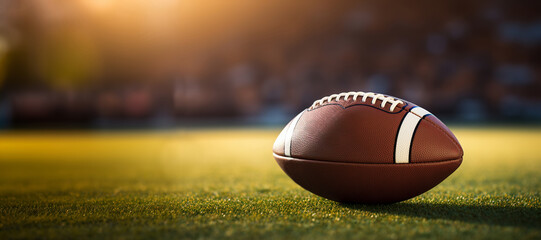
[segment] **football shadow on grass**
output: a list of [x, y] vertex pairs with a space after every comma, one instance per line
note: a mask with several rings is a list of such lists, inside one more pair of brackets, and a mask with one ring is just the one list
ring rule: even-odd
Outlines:
[[342, 206], [353, 209], [371, 212], [423, 218], [428, 219], [437, 219], [494, 225], [533, 228], [539, 228], [541, 225], [541, 208], [529, 207], [505, 206], [506, 207], [481, 205], [477, 206], [439, 203], [411, 203], [405, 202], [400, 203], [385, 205], [339, 204]]

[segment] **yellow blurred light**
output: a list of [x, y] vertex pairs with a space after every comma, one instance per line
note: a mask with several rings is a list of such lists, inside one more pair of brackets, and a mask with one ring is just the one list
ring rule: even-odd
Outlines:
[[109, 9], [112, 7], [113, 3], [114, 0], [82, 0], [83, 4], [84, 4], [90, 9], [97, 11], [104, 11]]
[[72, 29], [56, 33], [42, 39], [44, 46], [43, 50], [38, 54], [35, 60], [38, 64], [39, 68], [39, 72], [45, 79], [49, 79], [51, 84], [57, 87], [70, 89], [83, 86], [90, 80], [94, 78], [100, 72], [100, 55], [96, 41], [88, 30], [84, 29]]

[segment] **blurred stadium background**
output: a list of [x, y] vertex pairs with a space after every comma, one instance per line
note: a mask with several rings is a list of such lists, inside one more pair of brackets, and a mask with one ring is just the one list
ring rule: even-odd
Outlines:
[[294, 114], [323, 96], [343, 91], [375, 91], [403, 98], [425, 107], [444, 119], [462, 122], [541, 122], [541, 2], [537, 1], [361, 1], [252, 1], [244, 0], [222, 1], [200, 0], [195, 1], [143, 0], [28, 0], [22, 1], [0, 0], [0, 128], [123, 127], [127, 126], [160, 127], [177, 126], [182, 123], [209, 124], [283, 124]]
[[[541, 1], [493, 1], [281, 0], [0, 0], [0, 239], [438, 239], [541, 239], [541, 45]], [[318, 98], [344, 91], [374, 91], [406, 99], [426, 108], [448, 123], [466, 151], [462, 166], [439, 186], [420, 196], [401, 203], [377, 206], [339, 204], [313, 195], [290, 180], [272, 158], [272, 144], [284, 124]]]

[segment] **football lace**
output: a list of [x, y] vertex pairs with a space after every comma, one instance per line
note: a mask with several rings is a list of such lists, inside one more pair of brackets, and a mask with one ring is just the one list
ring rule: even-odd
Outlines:
[[327, 96], [315, 101], [310, 108], [312, 109], [319, 105], [323, 105], [325, 102], [329, 103], [334, 100], [335, 101], [339, 101], [342, 97], [346, 102], [351, 96], [354, 102], [358, 97], [362, 97], [361, 101], [365, 103], [368, 98], [372, 98], [371, 104], [375, 104], [378, 99], [382, 101], [381, 104], [381, 108], [385, 107], [386, 103], [391, 103], [390, 111], [394, 111], [394, 110], [398, 104], [402, 104], [404, 103], [400, 100], [394, 98], [386, 96], [382, 94], [378, 94], [370, 92], [343, 92], [345, 93], [334, 94]]

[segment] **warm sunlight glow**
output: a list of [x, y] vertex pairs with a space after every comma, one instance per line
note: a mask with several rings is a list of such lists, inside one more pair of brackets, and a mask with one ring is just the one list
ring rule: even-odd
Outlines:
[[114, 0], [82, 0], [82, 3], [86, 5], [89, 9], [96, 11], [100, 11], [100, 12], [108, 10], [112, 7]]

